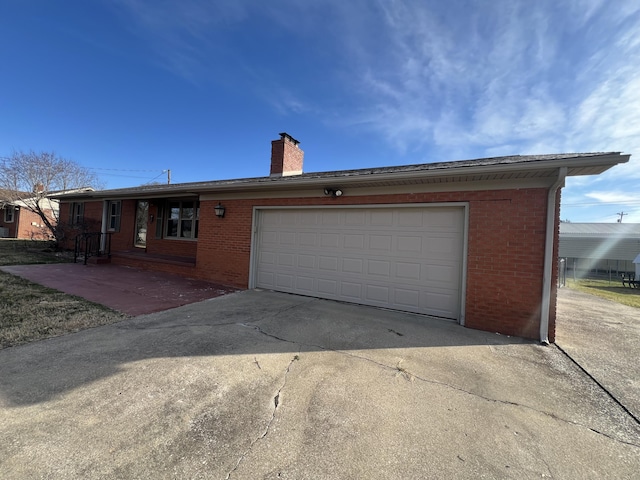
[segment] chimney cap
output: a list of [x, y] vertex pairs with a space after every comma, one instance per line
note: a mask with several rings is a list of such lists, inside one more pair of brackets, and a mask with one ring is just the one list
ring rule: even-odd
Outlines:
[[278, 133], [283, 141], [284, 140], [287, 139], [293, 143], [297, 146], [300, 142], [294, 138], [290, 135], [285, 132]]

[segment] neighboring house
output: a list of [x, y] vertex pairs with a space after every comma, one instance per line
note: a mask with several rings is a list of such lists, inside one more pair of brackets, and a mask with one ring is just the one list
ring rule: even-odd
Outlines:
[[[40, 216], [28, 209], [25, 202], [32, 195], [28, 193], [20, 193], [20, 197], [26, 200], [15, 200], [16, 196], [11, 192], [0, 189], [0, 238], [35, 239], [47, 239], [51, 238], [50, 233]], [[43, 210], [54, 224], [57, 217], [59, 205], [59, 200], [42, 199]]]
[[632, 273], [635, 269], [633, 261], [640, 252], [640, 224], [626, 223], [579, 223], [561, 222], [560, 230], [559, 256], [566, 259], [566, 266], [568, 270], [572, 270], [581, 275], [592, 273], [600, 274], [607, 273], [612, 273], [616, 275], [623, 273]]
[[280, 139], [272, 142], [271, 175], [267, 177], [168, 185], [153, 185], [67, 195], [61, 197], [61, 221], [69, 221], [69, 239], [93, 223], [105, 250], [111, 242], [111, 262], [165, 271], [243, 288], [261, 288], [413, 312], [455, 321], [467, 327], [547, 341], [554, 341], [559, 201], [565, 175], [595, 175], [629, 159], [629, 155], [603, 153], [515, 156], [451, 162], [302, 174], [303, 153], [295, 139], [283, 133]]

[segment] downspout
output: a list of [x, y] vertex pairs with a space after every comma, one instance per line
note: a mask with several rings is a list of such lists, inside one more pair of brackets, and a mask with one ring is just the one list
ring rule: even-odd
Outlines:
[[567, 167], [561, 167], [558, 172], [558, 178], [550, 188], [548, 193], [547, 206], [546, 230], [543, 281], [543, 286], [541, 307], [540, 330], [540, 340], [542, 344], [549, 344], [548, 336], [549, 330], [549, 321], [552, 285], [552, 279], [553, 255], [555, 235], [556, 209], [556, 201], [558, 189], [564, 186], [565, 179], [567, 174]]

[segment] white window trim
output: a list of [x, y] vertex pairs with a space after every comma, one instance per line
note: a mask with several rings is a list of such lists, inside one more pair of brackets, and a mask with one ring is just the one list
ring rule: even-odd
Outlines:
[[[5, 205], [4, 210], [4, 223], [14, 223], [15, 221], [15, 214], [16, 210], [15, 206], [11, 205]], [[11, 212], [10, 219], [8, 218], [9, 216], [9, 212]]]
[[[107, 232], [120, 232], [121, 216], [122, 204], [120, 200], [115, 200], [113, 201], [108, 201], [107, 208]], [[117, 212], [114, 214], [112, 214], [112, 206], [117, 204]], [[115, 219], [115, 224], [112, 228], [112, 219]]]

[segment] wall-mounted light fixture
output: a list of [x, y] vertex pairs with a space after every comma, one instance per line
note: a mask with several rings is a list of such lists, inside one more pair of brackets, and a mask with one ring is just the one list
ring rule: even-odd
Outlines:
[[219, 218], [223, 218], [225, 214], [225, 207], [220, 203], [219, 203], [214, 207], [215, 215]]
[[150, 214], [149, 217], [149, 222], [152, 223], [153, 223], [154, 219], [154, 215], [152, 214]]
[[343, 191], [341, 189], [337, 188], [330, 187], [326, 187], [325, 189], [324, 187], [324, 194], [329, 196], [329, 195], [335, 198], [343, 195]]

